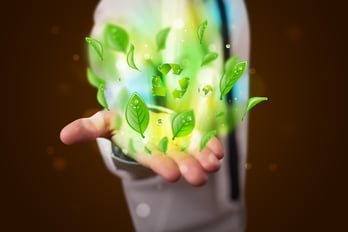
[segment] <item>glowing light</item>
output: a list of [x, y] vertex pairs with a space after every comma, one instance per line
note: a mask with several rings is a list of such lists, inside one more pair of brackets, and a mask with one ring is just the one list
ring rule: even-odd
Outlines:
[[251, 75], [255, 75], [256, 73], [256, 69], [254, 68], [250, 68], [249, 72]]
[[217, 51], [218, 49], [218, 45], [214, 43], [209, 45], [209, 50], [212, 51]]
[[77, 62], [78, 61], [80, 60], [80, 56], [78, 54], [74, 54], [72, 57], [73, 61]]
[[53, 25], [50, 30], [52, 35], [58, 35], [60, 32], [60, 27], [59, 27], [55, 25]]
[[271, 163], [269, 166], [269, 168], [270, 172], [275, 173], [278, 171], [279, 167], [277, 163]]
[[71, 92], [72, 87], [69, 83], [65, 82], [61, 82], [56, 85], [56, 86], [58, 93], [62, 96], [66, 96], [70, 94]]
[[176, 19], [173, 23], [173, 26], [178, 29], [182, 29], [185, 25], [184, 20], [180, 18]]
[[124, 71], [128, 69], [128, 65], [125, 59], [119, 59], [118, 61], [117, 59], [116, 66], [120, 71]]
[[299, 26], [295, 25], [292, 25], [288, 27], [286, 31], [286, 35], [289, 40], [293, 41], [297, 41], [301, 40], [303, 36], [303, 32], [301, 28]]
[[247, 170], [251, 170], [253, 166], [252, 164], [248, 162], [248, 163], [245, 164], [245, 169]]
[[53, 160], [52, 164], [53, 168], [57, 171], [61, 171], [65, 169], [67, 164], [65, 159], [61, 157], [55, 157]]
[[144, 56], [145, 61], [146, 60], [150, 60], [151, 59], [151, 55], [149, 53], [145, 53]]
[[[238, 57], [234, 60], [224, 61], [222, 52], [224, 48], [231, 48], [231, 44], [221, 43], [221, 34], [216, 22], [209, 23], [203, 18], [203, 25], [198, 19], [203, 17], [212, 18], [200, 13], [183, 18], [176, 14], [165, 28], [160, 28], [159, 22], [145, 22], [155, 27], [146, 27], [146, 33], [133, 27], [130, 31], [121, 21], [113, 27], [122, 30], [122, 40], [117, 43], [113, 49], [105, 45], [105, 54], [115, 54], [106, 56], [104, 62], [96, 62], [91, 65], [95, 72], [105, 76], [98, 77], [104, 80], [107, 92], [105, 96], [110, 104], [110, 108], [119, 111], [121, 116], [122, 127], [118, 128], [112, 139], [124, 153], [134, 154], [134, 147], [139, 151], [160, 151], [166, 154], [167, 147], [176, 151], [183, 151], [195, 145], [199, 146], [207, 133], [216, 130], [216, 135], [225, 135], [238, 123], [226, 123], [226, 116], [222, 115], [217, 119], [215, 115], [218, 112], [226, 112], [227, 105], [225, 96], [245, 71], [246, 61], [238, 62]], [[103, 41], [107, 38], [104, 30], [100, 30], [92, 36]], [[233, 108], [238, 109], [242, 107], [239, 95], [235, 95]], [[142, 99], [141, 110], [137, 100], [127, 103], [135, 95]], [[121, 89], [126, 89], [126, 93], [119, 97], [115, 97]], [[132, 70], [138, 62], [140, 66], [138, 71]], [[124, 49], [119, 49], [119, 42], [124, 42]], [[115, 79], [122, 76], [122, 83], [117, 83]], [[247, 164], [245, 168], [250, 169], [252, 164]], [[116, 31], [110, 31], [111, 35], [115, 36]], [[195, 131], [201, 135], [195, 137]], [[163, 138], [169, 138], [168, 144]], [[188, 171], [181, 167], [183, 172]], [[91, 62], [95, 61], [92, 56]], [[132, 146], [129, 146], [131, 140]]]

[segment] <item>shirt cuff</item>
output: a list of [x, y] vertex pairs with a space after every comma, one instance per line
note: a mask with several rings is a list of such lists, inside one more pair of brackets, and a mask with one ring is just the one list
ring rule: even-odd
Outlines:
[[104, 138], [97, 138], [97, 142], [99, 149], [101, 153], [106, 166], [112, 173], [124, 180], [134, 180], [147, 178], [156, 176], [156, 174], [150, 169], [143, 166], [134, 160], [124, 155], [121, 150], [116, 146], [109, 140]]

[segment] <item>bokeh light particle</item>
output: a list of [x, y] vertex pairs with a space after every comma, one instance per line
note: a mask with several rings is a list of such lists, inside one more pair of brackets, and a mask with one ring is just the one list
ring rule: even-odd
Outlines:
[[62, 157], [55, 157], [52, 162], [52, 164], [53, 168], [57, 171], [63, 171], [66, 167], [66, 160]]

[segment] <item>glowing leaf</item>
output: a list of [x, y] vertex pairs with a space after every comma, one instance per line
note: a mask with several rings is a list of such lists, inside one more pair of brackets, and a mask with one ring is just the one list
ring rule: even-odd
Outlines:
[[134, 59], [134, 45], [131, 44], [129, 50], [127, 54], [127, 62], [128, 66], [134, 69], [139, 71], [139, 70], [135, 64]]
[[188, 147], [187, 144], [183, 144], [180, 149], [180, 151], [184, 152], [185, 151], [186, 151]]
[[174, 71], [173, 72], [173, 74], [178, 75], [182, 72], [183, 69], [181, 68], [179, 64], [175, 64], [173, 63], [171, 64], [165, 63], [161, 65], [158, 68], [158, 69], [163, 75], [167, 75], [170, 70]]
[[234, 66], [236, 65], [238, 60], [238, 56], [236, 55], [231, 57], [226, 61], [225, 66], [225, 73], [229, 73], [233, 71]]
[[253, 98], [249, 98], [248, 101], [247, 106], [245, 110], [244, 114], [242, 118], [244, 119], [244, 118], [248, 112], [258, 104], [264, 101], [266, 101], [269, 99], [266, 97], [251, 97]]
[[162, 80], [160, 76], [153, 76], [152, 81], [152, 85], [153, 87], [157, 87], [162, 85]]
[[165, 48], [167, 38], [170, 31], [170, 28], [168, 27], [166, 28], [165, 28], [158, 32], [157, 36], [156, 37], [156, 41], [158, 50], [161, 50]]
[[161, 77], [157, 76], [153, 76], [152, 81], [152, 95], [157, 96], [166, 96], [166, 88], [162, 86], [162, 81]]
[[87, 68], [87, 79], [89, 84], [94, 87], [97, 88], [101, 85], [99, 84], [106, 83], [101, 79], [89, 68]]
[[221, 112], [216, 113], [216, 117], [221, 117], [226, 114], [225, 113], [224, 111], [223, 111], [219, 111]]
[[158, 68], [159, 71], [164, 75], [165, 75], [171, 70], [171, 66], [169, 64], [165, 63], [165, 64], [160, 65]]
[[97, 95], [97, 100], [100, 105], [106, 109], [109, 110], [109, 107], [105, 97], [104, 91], [105, 93], [105, 84], [103, 83], [99, 85]]
[[172, 121], [172, 131], [173, 135], [172, 139], [174, 140], [177, 137], [182, 137], [188, 135], [193, 131], [195, 124], [195, 119], [193, 110], [188, 110], [175, 115]]
[[229, 92], [245, 71], [247, 66], [247, 61], [243, 61], [231, 66], [226, 68], [224, 73], [220, 81], [220, 94], [221, 92], [220, 98], [222, 101], [223, 96], [229, 93]]
[[186, 90], [188, 88], [189, 82], [189, 78], [187, 77], [185, 78], [183, 78], [178, 81], [180, 86], [182, 90]]
[[105, 28], [104, 34], [105, 40], [106, 45], [117, 51], [119, 51], [126, 52], [128, 45], [129, 41], [129, 37], [126, 31], [122, 28], [113, 24], [107, 24]]
[[182, 98], [185, 93], [186, 93], [189, 83], [189, 78], [187, 77], [185, 78], [183, 78], [178, 81], [179, 85], [180, 85], [180, 89], [175, 89], [173, 92], [174, 99], [175, 98]]
[[185, 91], [177, 89], [176, 88], [173, 92], [173, 97], [179, 99], [177, 98], [182, 98], [185, 92]]
[[201, 23], [198, 29], [198, 38], [200, 42], [200, 44], [202, 44], [205, 31], [208, 24], [208, 22], [206, 19], [205, 21]]
[[151, 155], [152, 153], [152, 151], [146, 146], [145, 145], [144, 149], [147, 154]]
[[218, 55], [218, 53], [214, 52], [210, 52], [208, 53], [204, 56], [202, 61], [201, 66], [203, 66], [207, 64], [208, 64], [216, 59], [217, 59]]
[[200, 94], [203, 96], [209, 96], [213, 91], [213, 87], [210, 85], [204, 85], [205, 86], [201, 86], [199, 89]]
[[136, 154], [136, 151], [133, 140], [131, 139], [130, 138], [128, 145], [128, 153], [132, 155]]
[[166, 96], [166, 88], [164, 87], [153, 87], [152, 90], [152, 95], [155, 96]]
[[207, 133], [207, 134], [202, 137], [200, 144], [200, 151], [202, 151], [205, 147], [208, 142], [215, 136], [216, 136], [217, 132], [218, 131], [214, 130]]
[[178, 75], [182, 72], [182, 69], [179, 64], [170, 64], [171, 68], [172, 68], [173, 74]]
[[98, 40], [88, 37], [85, 38], [85, 39], [87, 43], [91, 45], [94, 49], [98, 55], [101, 61], [102, 59], [103, 61], [103, 48], [102, 44]]
[[122, 119], [120, 115], [118, 114], [117, 114], [114, 119], [114, 129], [116, 130], [120, 130], [122, 126]]
[[166, 154], [166, 153], [168, 149], [168, 137], [167, 136], [163, 137], [160, 141], [158, 147], [159, 145], [159, 150], [165, 154]]
[[126, 120], [130, 127], [137, 132], [144, 138], [144, 133], [147, 128], [149, 124], [149, 111], [145, 103], [141, 97], [136, 93], [134, 93], [129, 100], [126, 107], [126, 110], [125, 114]]
[[128, 88], [126, 87], [122, 87], [119, 91], [118, 89], [115, 99], [115, 103], [119, 109], [125, 109], [126, 107], [127, 101], [125, 101], [125, 99], [129, 99], [131, 94], [130, 93]]

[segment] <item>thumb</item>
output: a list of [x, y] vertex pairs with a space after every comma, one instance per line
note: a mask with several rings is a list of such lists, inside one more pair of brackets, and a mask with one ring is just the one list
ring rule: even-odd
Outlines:
[[63, 143], [68, 145], [73, 144], [96, 140], [97, 137], [104, 137], [108, 138], [112, 136], [113, 129], [112, 124], [113, 119], [116, 113], [112, 111], [108, 111], [104, 110], [105, 111], [100, 111], [88, 118], [81, 118], [74, 121], [67, 125], [61, 130], [60, 135], [60, 139]]

